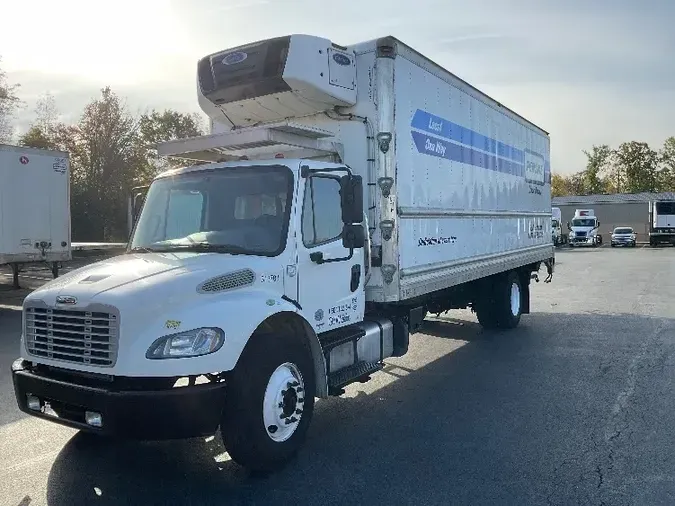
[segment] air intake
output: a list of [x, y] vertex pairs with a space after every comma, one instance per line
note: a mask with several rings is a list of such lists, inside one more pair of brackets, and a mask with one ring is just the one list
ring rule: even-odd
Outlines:
[[216, 293], [235, 289], [252, 285], [255, 280], [255, 275], [253, 271], [248, 269], [241, 270], [222, 275], [206, 280], [197, 287], [197, 291], [200, 293]]

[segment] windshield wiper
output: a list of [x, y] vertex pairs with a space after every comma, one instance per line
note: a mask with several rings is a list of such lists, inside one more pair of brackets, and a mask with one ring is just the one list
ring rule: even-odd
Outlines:
[[201, 252], [207, 252], [224, 253], [236, 255], [241, 254], [249, 254], [252, 252], [245, 248], [235, 245], [229, 245], [215, 244], [204, 242], [196, 242], [189, 244], [175, 244], [151, 249], [151, 251], [158, 252], [173, 252], [178, 251]]
[[149, 253], [157, 251], [155, 250], [150, 248], [137, 246], [139, 247], [133, 247], [127, 252], [132, 253]]

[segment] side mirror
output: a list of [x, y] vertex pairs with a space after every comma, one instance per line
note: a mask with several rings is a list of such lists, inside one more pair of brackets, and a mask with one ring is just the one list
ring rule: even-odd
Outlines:
[[365, 231], [362, 224], [345, 224], [343, 228], [342, 237], [342, 244], [347, 249], [356, 249], [364, 247], [365, 243]]
[[599, 227], [601, 223], [600, 223], [599, 219], [597, 222], [597, 226]]
[[342, 210], [342, 220], [344, 224], [361, 224], [363, 221], [363, 185], [361, 176], [351, 175], [340, 177], [340, 191]]
[[571, 228], [569, 220], [566, 224], [569, 231], [570, 230], [571, 232]]

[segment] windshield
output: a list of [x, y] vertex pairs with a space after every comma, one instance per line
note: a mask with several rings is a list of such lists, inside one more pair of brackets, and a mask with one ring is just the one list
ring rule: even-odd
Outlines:
[[289, 206], [292, 196], [292, 172], [285, 166], [246, 166], [188, 173], [156, 180], [150, 187], [131, 245], [131, 251], [169, 251], [188, 250], [275, 256], [285, 249], [289, 217]]
[[633, 233], [633, 229], [631, 228], [618, 228], [614, 230], [614, 234], [631, 234]]
[[573, 219], [571, 225], [571, 226], [576, 227], [590, 227], [595, 226], [595, 219], [593, 218], [587, 218], [585, 219]]

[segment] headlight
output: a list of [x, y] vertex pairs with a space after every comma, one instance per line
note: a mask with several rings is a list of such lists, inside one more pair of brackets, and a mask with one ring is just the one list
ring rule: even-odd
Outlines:
[[224, 332], [218, 328], [200, 328], [161, 337], [152, 344], [146, 353], [146, 358], [153, 359], [179, 358], [200, 356], [212, 353], [218, 351], [222, 346], [224, 342]]

